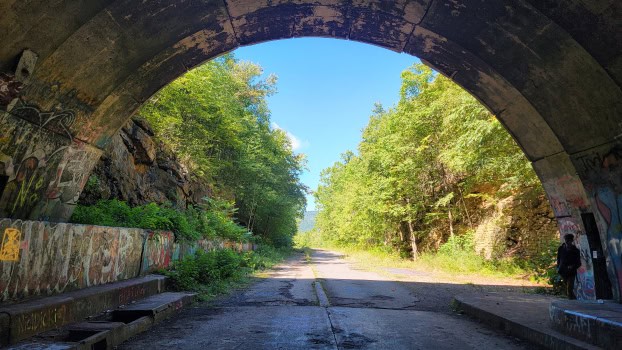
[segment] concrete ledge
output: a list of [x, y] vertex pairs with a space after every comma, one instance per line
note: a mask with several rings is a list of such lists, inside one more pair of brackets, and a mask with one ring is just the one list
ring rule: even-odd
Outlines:
[[196, 294], [192, 293], [165, 293], [154, 295], [134, 303], [119, 308], [102, 316], [101, 320], [74, 323], [64, 327], [45, 332], [8, 348], [12, 350], [70, 349], [81, 350], [104, 349], [112, 349], [137, 334], [145, 331], [155, 324], [173, 315], [183, 307], [193, 302]]
[[550, 349], [599, 349], [592, 345], [570, 337], [555, 330], [550, 326], [548, 311], [549, 305], [554, 299], [547, 296], [517, 293], [489, 293], [487, 294], [477, 294], [459, 295], [454, 298], [456, 306], [466, 314], [471, 316], [492, 327], [503, 331], [511, 335], [528, 341], [534, 344]]
[[[8, 316], [8, 331], [0, 331], [0, 346], [12, 344], [36, 334], [72, 323], [81, 321], [88, 317], [149, 296], [160, 293], [164, 290], [165, 276], [150, 275], [143, 277], [84, 289], [56, 296], [27, 301], [22, 303], [14, 304], [0, 308], [0, 314]], [[7, 317], [0, 316], [0, 324], [6, 321]]]
[[559, 331], [578, 339], [581, 339], [593, 344], [600, 346], [606, 349], [619, 349], [622, 343], [622, 305], [615, 302], [607, 301], [600, 303], [564, 300], [552, 302], [549, 310], [552, 327]]

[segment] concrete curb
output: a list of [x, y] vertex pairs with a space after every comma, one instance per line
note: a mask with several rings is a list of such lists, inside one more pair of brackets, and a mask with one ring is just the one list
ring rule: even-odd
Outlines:
[[622, 344], [622, 305], [611, 301], [600, 303], [564, 300], [564, 301], [553, 301], [550, 306], [550, 315], [552, 323], [552, 327], [561, 332], [568, 335], [602, 347], [606, 349], [619, 349]]
[[96, 315], [104, 311], [114, 309], [122, 305], [160, 293], [164, 290], [166, 277], [156, 275], [150, 275], [144, 277], [83, 289], [56, 296], [41, 298], [7, 306], [0, 308], [0, 326], [8, 322], [8, 327], [2, 327], [0, 333], [0, 346], [12, 344], [29, 337], [49, 330], [59, 328], [65, 325], [81, 321], [90, 316]]
[[[528, 299], [534, 299], [535, 303], [527, 306], [523, 300], [512, 300], [513, 295], [508, 296], [494, 295], [459, 295], [454, 298], [455, 305], [463, 312], [494, 328], [501, 330], [510, 335], [530, 342], [548, 349], [560, 350], [569, 349], [573, 350], [577, 349], [600, 349], [600, 348], [565, 335], [552, 329], [548, 321], [548, 305], [550, 301], [543, 299], [539, 301], [537, 297]], [[524, 300], [527, 295], [519, 295]], [[533, 309], [540, 313], [534, 314]]]

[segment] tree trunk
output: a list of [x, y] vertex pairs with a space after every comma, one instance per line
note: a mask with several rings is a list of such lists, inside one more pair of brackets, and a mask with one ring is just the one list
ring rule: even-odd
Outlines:
[[418, 252], [417, 248], [416, 239], [411, 221], [408, 221], [408, 227], [410, 232], [410, 236], [412, 253], [413, 261], [417, 260], [418, 256]]
[[465, 212], [466, 215], [469, 222], [469, 225], [472, 230], [473, 228], [473, 224], [472, 222], [468, 211], [466, 205], [462, 192], [459, 186], [457, 186]]
[[449, 223], [450, 237], [452, 237], [454, 236], [453, 223], [452, 213], [450, 208], [448, 205], [448, 215]]

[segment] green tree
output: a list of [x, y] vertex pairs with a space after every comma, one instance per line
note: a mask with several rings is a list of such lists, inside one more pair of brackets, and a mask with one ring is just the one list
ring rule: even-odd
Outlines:
[[[323, 238], [342, 244], [369, 245], [389, 245], [417, 259], [420, 243], [437, 247], [454, 233], [455, 223], [471, 223], [464, 198], [484, 184], [493, 188], [496, 195], [500, 196], [509, 192], [538, 184], [537, 179], [524, 155], [498, 121], [475, 99], [447, 78], [437, 75], [429, 67], [419, 64], [409, 68], [402, 73], [402, 83], [399, 104], [389, 109], [376, 105], [362, 136], [357, 153], [346, 152], [341, 161], [324, 170], [316, 195], [319, 211], [316, 224]], [[448, 228], [441, 237], [431, 236], [432, 230], [440, 226]]]
[[237, 220], [255, 234], [274, 244], [287, 246], [296, 230], [296, 218], [302, 215], [305, 205], [305, 188], [299, 178], [305, 163], [304, 155], [293, 154], [291, 145], [283, 131], [270, 129], [270, 114], [265, 98], [276, 92], [276, 77], [270, 76], [261, 80], [262, 69], [256, 64], [238, 61], [230, 54], [209, 62], [187, 73], [163, 89], [138, 111], [153, 127], [158, 138], [172, 148], [190, 168], [194, 175], [210, 182], [217, 198], [229, 199], [235, 202]]

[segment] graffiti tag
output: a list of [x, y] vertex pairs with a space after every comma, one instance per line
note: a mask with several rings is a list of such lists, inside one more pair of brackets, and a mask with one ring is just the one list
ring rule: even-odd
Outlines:
[[19, 259], [21, 232], [14, 228], [7, 228], [4, 232], [2, 242], [0, 249], [0, 261], [18, 261]]

